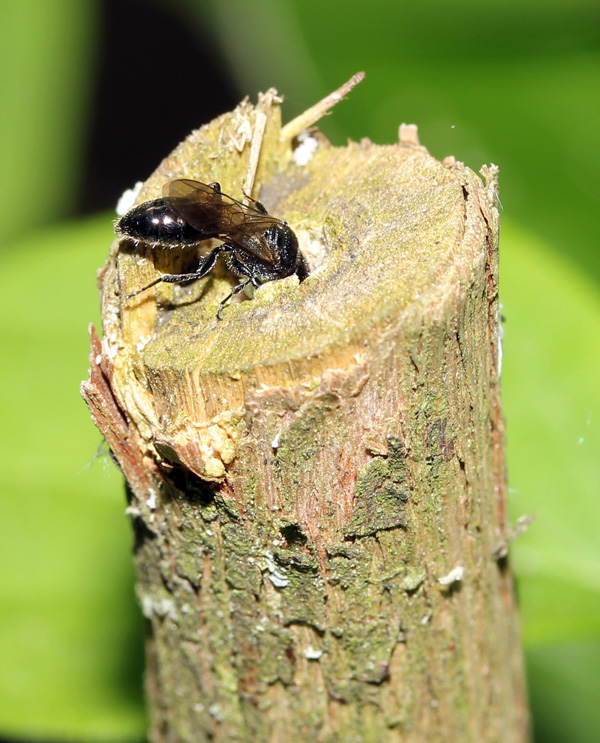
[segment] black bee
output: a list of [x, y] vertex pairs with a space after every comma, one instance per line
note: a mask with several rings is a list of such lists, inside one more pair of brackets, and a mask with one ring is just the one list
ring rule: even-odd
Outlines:
[[253, 205], [245, 205], [222, 192], [219, 183], [206, 184], [189, 179], [177, 179], [164, 184], [163, 197], [133, 207], [116, 223], [116, 232], [132, 239], [167, 248], [192, 246], [206, 239], [215, 238], [224, 241], [201, 260], [196, 272], [181, 274], [166, 274], [125, 298], [129, 299], [161, 282], [177, 283], [202, 278], [213, 269], [220, 253], [224, 253], [227, 266], [236, 276], [244, 278], [221, 303], [216, 316], [221, 320], [221, 312], [230, 298], [245, 289], [250, 284], [257, 288], [263, 283], [296, 274], [301, 282], [308, 276], [307, 263], [299, 250], [297, 237], [287, 223], [269, 215], [261, 202], [253, 200]]

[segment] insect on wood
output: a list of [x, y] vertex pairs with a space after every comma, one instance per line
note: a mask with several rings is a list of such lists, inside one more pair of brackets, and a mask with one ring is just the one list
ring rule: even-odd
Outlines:
[[263, 283], [296, 274], [301, 282], [308, 276], [308, 265], [299, 249], [296, 235], [286, 222], [271, 216], [259, 201], [253, 200], [251, 205], [244, 204], [222, 192], [219, 183], [205, 183], [187, 179], [176, 179], [165, 184], [162, 197], [133, 207], [120, 219], [115, 228], [118, 235], [159, 247], [169, 248], [193, 246], [205, 240], [215, 238], [223, 241], [202, 258], [196, 272], [180, 274], [164, 274], [141, 289], [126, 296], [128, 300], [161, 282], [178, 283], [203, 278], [214, 268], [219, 255], [223, 253], [229, 270], [242, 280], [219, 305], [217, 319], [222, 319], [222, 310], [229, 300], [250, 285], [257, 288]]

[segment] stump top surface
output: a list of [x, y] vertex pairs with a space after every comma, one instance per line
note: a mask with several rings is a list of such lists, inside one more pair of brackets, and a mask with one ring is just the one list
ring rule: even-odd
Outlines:
[[[456, 281], [456, 272], [473, 260], [472, 250], [482, 248], [465, 239], [466, 217], [463, 169], [445, 167], [419, 146], [351, 144], [343, 148], [321, 146], [307, 166], [292, 166], [265, 185], [261, 195], [271, 213], [289, 222], [298, 236], [301, 249], [311, 263], [311, 275], [301, 285], [295, 276], [266, 284], [256, 291], [253, 300], [227, 306], [221, 323], [215, 318], [216, 306], [232, 285], [226, 277], [211, 276], [186, 289], [164, 285], [138, 296], [127, 311], [135, 318], [135, 313], [146, 312], [146, 322], [158, 322], [159, 329], [141, 351], [146, 368], [229, 374], [259, 366], [271, 366], [316, 355], [334, 346], [347, 346], [368, 337], [372, 326], [381, 326], [412, 304], [427, 301]], [[158, 316], [152, 313], [158, 298]]]

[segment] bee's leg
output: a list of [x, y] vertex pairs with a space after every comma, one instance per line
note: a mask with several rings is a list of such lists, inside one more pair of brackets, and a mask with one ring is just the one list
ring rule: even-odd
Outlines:
[[183, 274], [164, 274], [136, 292], [126, 295], [125, 299], [130, 299], [161, 282], [172, 283], [179, 283], [202, 278], [208, 274], [215, 266], [219, 253], [223, 251], [224, 245], [220, 245], [215, 248], [203, 259], [195, 272]]
[[224, 300], [220, 304], [216, 315], [218, 320], [222, 320], [222, 311], [227, 302], [234, 296], [242, 291], [251, 283], [253, 283], [251, 278], [249, 278], [244, 281], [236, 286]]
[[254, 199], [251, 195], [247, 194], [242, 188], [242, 192], [245, 198], [252, 202], [257, 210], [264, 214], [268, 214], [267, 210], [260, 200]]
[[217, 315], [218, 320], [222, 319], [222, 311], [227, 302], [233, 297], [251, 285], [256, 288], [260, 287], [263, 284], [256, 274], [254, 263], [252, 259], [247, 256], [244, 264], [237, 256], [235, 250], [235, 246], [224, 244], [225, 249], [231, 251], [226, 257], [226, 262], [229, 269], [239, 277], [243, 279], [221, 303]]

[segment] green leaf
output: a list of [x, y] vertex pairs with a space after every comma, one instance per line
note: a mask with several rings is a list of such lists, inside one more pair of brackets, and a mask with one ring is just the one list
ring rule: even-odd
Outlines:
[[70, 227], [34, 234], [14, 246], [0, 261], [3, 281], [0, 296], [0, 342], [2, 347], [0, 405], [3, 420], [0, 428], [2, 517], [0, 527], [0, 645], [0, 729], [6, 735], [103, 741], [140, 740], [144, 730], [141, 693], [142, 625], [134, 600], [130, 534], [122, 478], [106, 456], [96, 457], [101, 439], [78, 392], [79, 382], [87, 376], [88, 322], [98, 319], [98, 301], [94, 283], [95, 270], [102, 264], [111, 239], [111, 219], [107, 215]]
[[535, 740], [545, 743], [564, 743], [571, 740], [580, 743], [597, 743], [600, 726], [600, 715], [598, 711], [598, 700], [600, 696], [600, 643], [583, 643], [567, 642], [553, 646], [531, 649], [527, 655], [530, 684], [530, 701], [534, 722]]
[[590, 610], [600, 605], [600, 499], [597, 492], [600, 481], [600, 342], [600, 298], [593, 282], [527, 232], [505, 222], [501, 238], [501, 298], [505, 309], [504, 367], [502, 377], [504, 409], [507, 421], [507, 450], [511, 507], [514, 517], [524, 512], [538, 515], [528, 534], [516, 542], [512, 555], [520, 580], [526, 642], [530, 645], [575, 638], [584, 639], [600, 636], [600, 612]]
[[0, 168], [2, 175], [0, 182], [0, 235], [4, 240], [13, 239], [22, 231], [48, 222], [64, 214], [73, 204], [76, 183], [79, 175], [92, 65], [96, 42], [95, 35], [96, 3], [77, 0], [3, 0], [0, 30]]

